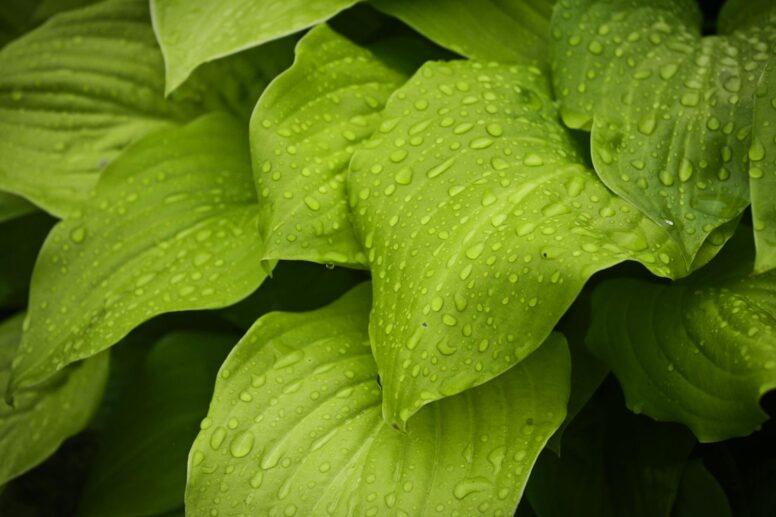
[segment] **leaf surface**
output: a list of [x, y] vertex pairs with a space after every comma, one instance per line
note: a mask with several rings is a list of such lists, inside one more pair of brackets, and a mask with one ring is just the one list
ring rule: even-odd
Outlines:
[[755, 99], [753, 133], [749, 156], [750, 163], [749, 176], [756, 249], [755, 271], [762, 272], [776, 268], [776, 208], [773, 203], [776, 192], [776, 53], [766, 67], [760, 80]]
[[259, 100], [251, 120], [251, 142], [253, 165], [261, 208], [260, 229], [266, 244], [264, 259], [304, 260], [364, 267], [367, 259], [354, 235], [349, 219], [345, 183], [348, 164], [355, 149], [373, 133], [379, 123], [379, 115], [389, 95], [409, 78], [423, 49], [416, 41], [393, 39], [364, 47], [352, 42], [324, 24], [310, 31], [297, 45], [295, 63], [289, 70], [275, 79]]
[[512, 515], [536, 456], [563, 418], [568, 393], [569, 357], [563, 338], [557, 334], [521, 365], [488, 384], [423, 409], [406, 435], [391, 428], [381, 417], [379, 388], [367, 333], [370, 294], [368, 286], [361, 285], [327, 308], [304, 314], [273, 313], [260, 319], [231, 353], [221, 370], [210, 410], [191, 452], [186, 502], [190, 516], [209, 515], [213, 508], [223, 514], [282, 515], [426, 515], [437, 512], [465, 515]]
[[695, 0], [567, 0], [559, 3], [552, 22], [552, 53], [553, 77], [564, 120], [571, 127], [592, 130], [592, 152], [595, 169], [608, 187], [632, 203], [673, 235], [691, 261], [712, 231], [737, 217], [749, 203], [749, 182], [746, 171], [752, 120], [753, 93], [772, 46], [776, 41], [776, 10], [771, 2], [769, 10], [762, 13], [757, 23], [724, 35], [701, 37], [701, 17]]
[[410, 416], [424, 404], [483, 383], [520, 362], [542, 343], [591, 274], [625, 260], [637, 260], [662, 277], [682, 274], [686, 268], [678, 248], [665, 231], [606, 189], [592, 171], [588, 170], [570, 135], [560, 124], [544, 78], [536, 68], [457, 62], [427, 64], [388, 101], [381, 127], [366, 146], [354, 154], [349, 174], [348, 187], [355, 229], [367, 253], [374, 281], [374, 302], [369, 332], [384, 388], [384, 413], [387, 420], [403, 427]]
[[182, 507], [186, 476], [186, 460], [191, 443], [197, 435], [199, 422], [206, 414], [218, 368], [238, 338], [230, 335], [201, 332], [176, 332], [161, 339], [134, 372], [130, 384], [126, 385], [106, 430], [100, 435], [100, 446], [84, 490], [79, 515], [123, 517], [143, 515], [157, 515]]
[[248, 49], [299, 31], [324, 21], [353, 4], [358, 0], [265, 0], [258, 2], [251, 0], [200, 0], [194, 3], [187, 0], [151, 0], [151, 8], [155, 31], [164, 56], [166, 69], [166, 93], [171, 92], [183, 83], [193, 70], [203, 63]]
[[28, 321], [14, 373], [14, 386], [39, 382], [72, 361], [92, 355], [116, 343], [137, 325], [156, 315], [172, 311], [217, 308], [235, 303], [255, 290], [266, 276], [259, 262], [263, 247], [257, 232], [257, 208], [250, 168], [247, 132], [243, 123], [223, 113], [202, 117], [184, 128], [175, 128], [147, 137], [110, 165], [105, 172], [90, 203], [77, 215], [58, 223], [46, 241], [33, 273]]
[[[100, 402], [108, 372], [108, 354], [102, 354], [75, 365], [71, 366], [46, 382], [32, 388], [19, 390], [15, 397], [15, 404], [12, 408], [0, 399], [0, 485], [34, 467], [54, 452], [65, 439], [75, 434], [85, 427]], [[4, 390], [9, 378], [12, 362], [22, 334], [23, 314], [19, 314], [0, 322], [0, 388]]]
[[605, 282], [595, 290], [593, 319], [587, 342], [593, 352], [609, 365], [623, 387], [629, 408], [657, 419], [684, 423], [704, 442], [715, 441], [751, 434], [767, 417], [758, 403], [762, 395], [776, 386], [776, 271], [752, 277], [749, 244], [745, 238], [735, 240], [706, 268], [686, 279], [671, 285], [662, 285], [634, 279], [615, 279]]

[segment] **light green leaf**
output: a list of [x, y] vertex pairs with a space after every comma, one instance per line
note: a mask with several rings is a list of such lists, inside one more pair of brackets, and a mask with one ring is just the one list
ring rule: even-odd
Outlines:
[[33, 273], [28, 323], [14, 370], [13, 387], [39, 382], [72, 361], [88, 357], [116, 343], [134, 327], [156, 315], [171, 311], [217, 308], [235, 303], [255, 290], [266, 276], [259, 262], [263, 247], [257, 232], [257, 208], [250, 166], [247, 131], [242, 122], [220, 113], [201, 118], [185, 127], [168, 130], [145, 138], [107, 168], [93, 198], [80, 214], [58, 224], [47, 239]]
[[0, 311], [6, 310], [19, 310], [24, 308], [27, 304], [30, 280], [37, 255], [48, 233], [55, 221], [44, 213], [37, 213], [13, 219], [0, 224]]
[[186, 460], [191, 443], [197, 435], [199, 422], [206, 414], [218, 368], [238, 338], [228, 334], [180, 332], [166, 336], [157, 343], [134, 374], [131, 383], [126, 386], [106, 430], [99, 436], [100, 446], [81, 498], [79, 515], [115, 517], [157, 515], [182, 507], [186, 478]]
[[150, 0], [154, 28], [164, 56], [166, 71], [166, 93], [171, 92], [183, 83], [196, 67], [206, 62], [242, 51], [299, 31], [324, 21], [353, 4], [358, 0], [219, 0], [200, 0], [193, 2], [186, 0]]
[[370, 327], [373, 349], [384, 384], [384, 413], [387, 420], [403, 427], [409, 417], [424, 404], [483, 383], [517, 364], [542, 343], [592, 273], [626, 260], [639, 260], [661, 277], [682, 274], [686, 268], [677, 247], [666, 232], [612, 193], [583, 164], [583, 157], [559, 121], [544, 78], [536, 68], [457, 62], [427, 64], [389, 99], [380, 131], [352, 159], [348, 185], [354, 224], [367, 253], [374, 280], [374, 304]]
[[[55, 451], [62, 441], [85, 427], [98, 405], [102, 395], [108, 371], [108, 354], [101, 354], [84, 362], [71, 366], [46, 382], [32, 388], [20, 390], [16, 393], [14, 407], [9, 406], [0, 399], [0, 485], [34, 467]], [[22, 334], [23, 313], [0, 322], [0, 387], [4, 389], [8, 381], [14, 356]]]
[[773, 202], [776, 195], [776, 57], [772, 57], [764, 71], [756, 93], [752, 144], [749, 150], [750, 169], [749, 176], [756, 249], [755, 272], [763, 272], [776, 268], [776, 207]]
[[157, 130], [191, 120], [197, 115], [215, 108], [239, 109], [247, 104], [252, 108], [262, 88], [281, 67], [279, 63], [290, 55], [290, 49], [272, 48], [277, 57], [270, 59], [265, 55], [238, 56], [226, 63], [215, 63], [212, 68], [202, 71], [191, 84], [172, 99], [164, 100], [162, 57], [152, 31], [147, 3], [141, 0], [109, 0], [100, 4], [57, 15], [40, 27], [0, 50], [0, 141], [0, 188], [23, 196], [55, 215], [65, 216], [78, 209], [87, 198], [102, 170], [130, 144]]
[[366, 259], [350, 225], [345, 187], [347, 167], [354, 150], [371, 135], [379, 123], [379, 115], [389, 95], [409, 78], [416, 66], [418, 52], [424, 50], [411, 40], [388, 40], [366, 47], [357, 45], [324, 24], [310, 31], [297, 45], [295, 64], [271, 84], [261, 97], [251, 119], [251, 141], [254, 170], [261, 208], [260, 229], [266, 245], [264, 259], [304, 260], [364, 267]]
[[776, 271], [751, 277], [750, 243], [744, 238], [733, 242], [706, 268], [686, 279], [669, 286], [632, 279], [613, 279], [602, 284], [594, 292], [593, 320], [587, 343], [596, 355], [609, 365], [623, 386], [629, 408], [657, 419], [684, 423], [704, 443], [750, 434], [768, 417], [759, 406], [759, 397], [776, 386]]
[[563, 418], [568, 393], [569, 357], [563, 338], [557, 333], [525, 362], [494, 381], [424, 409], [413, 421], [406, 435], [393, 429], [381, 419], [379, 390], [367, 332], [370, 291], [364, 284], [325, 309], [303, 314], [273, 313], [259, 320], [232, 352], [221, 370], [210, 411], [191, 450], [186, 498], [187, 510], [190, 516], [209, 515], [214, 509], [221, 514], [272, 515], [426, 515], [435, 512], [457, 515], [512, 515], [536, 456]]
[[24, 199], [18, 196], [0, 191], [0, 223], [8, 221], [30, 213], [36, 210], [35, 206]]
[[438, 0], [370, 0], [371, 4], [388, 14], [396, 17], [436, 43], [467, 57], [483, 60], [524, 63], [533, 62], [543, 65], [547, 58], [547, 47], [549, 32], [549, 24], [555, 0]]
[[768, 47], [776, 42], [776, 3], [759, 18], [759, 23], [723, 36], [700, 37], [701, 17], [695, 0], [566, 0], [558, 4], [552, 23], [553, 78], [566, 125], [576, 128], [592, 129], [592, 155], [597, 172], [610, 189], [621, 195], [666, 229], [682, 246], [689, 260], [694, 257], [711, 231], [738, 216], [749, 203], [749, 182], [746, 173], [755, 86], [768, 57]]

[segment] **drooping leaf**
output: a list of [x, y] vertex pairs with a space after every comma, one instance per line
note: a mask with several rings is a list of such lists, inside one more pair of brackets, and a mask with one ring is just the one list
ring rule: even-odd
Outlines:
[[611, 279], [595, 289], [593, 318], [587, 342], [593, 352], [609, 365], [623, 387], [629, 408], [657, 419], [684, 423], [705, 443], [750, 434], [768, 417], [758, 405], [762, 395], [776, 386], [776, 271], [752, 277], [751, 241], [745, 237], [734, 240], [710, 265], [686, 279], [669, 286], [633, 279]]
[[549, 24], [555, 0], [427, 0], [422, 1], [408, 0], [369, 0], [375, 7], [401, 20], [431, 40], [466, 57], [487, 61], [513, 62], [538, 64], [543, 65], [547, 57], [547, 47], [549, 32]]
[[0, 224], [0, 310], [22, 310], [27, 304], [29, 285], [36, 258], [48, 232], [55, 222], [52, 218], [42, 213], [37, 213], [13, 219]]
[[150, 135], [107, 167], [92, 199], [79, 214], [58, 223], [46, 241], [33, 273], [28, 321], [13, 376], [14, 387], [39, 382], [72, 361], [88, 357], [112, 345], [143, 321], [162, 313], [181, 310], [219, 308], [239, 301], [257, 288], [266, 275], [259, 263], [263, 247], [257, 232], [257, 207], [250, 166], [247, 131], [243, 123], [222, 113], [201, 118], [187, 126]]
[[[0, 485], [32, 468], [52, 454], [65, 439], [80, 431], [88, 422], [100, 401], [108, 371], [108, 354], [101, 354], [83, 362], [69, 367], [46, 382], [32, 388], [17, 391], [13, 408], [0, 399]], [[0, 389], [4, 390], [9, 378], [12, 362], [22, 334], [23, 313], [0, 322]]]
[[543, 75], [535, 68], [457, 62], [427, 64], [389, 99], [381, 128], [351, 162], [348, 187], [356, 231], [367, 252], [374, 280], [374, 305], [370, 325], [373, 349], [383, 382], [385, 418], [401, 426], [424, 404], [481, 384], [517, 364], [542, 343], [592, 273], [625, 260], [638, 260], [662, 277], [680, 274], [685, 270], [677, 247], [668, 234], [621, 199], [611, 194], [592, 172], [586, 169], [571, 137], [559, 123]]
[[592, 129], [592, 150], [596, 171], [609, 188], [621, 195], [666, 229], [682, 246], [689, 259], [693, 258], [711, 231], [738, 216], [749, 203], [749, 183], [746, 172], [752, 117], [753, 92], [768, 56], [768, 47], [776, 42], [776, 3], [761, 13], [758, 22], [720, 36], [700, 37], [701, 18], [696, 0], [567, 0], [559, 3], [552, 22], [553, 77], [564, 120], [570, 127]]
[[191, 443], [197, 435], [200, 420], [206, 415], [217, 371], [237, 338], [228, 334], [179, 332], [170, 334], [158, 342], [134, 374], [131, 383], [124, 387], [123, 394], [105, 430], [100, 436], [100, 446], [82, 496], [79, 515], [117, 517], [161, 514], [182, 507], [186, 477], [186, 460]]
[[367, 331], [370, 291], [364, 284], [325, 309], [303, 314], [272, 313], [259, 320], [233, 351], [221, 369], [210, 411], [191, 450], [186, 501], [191, 516], [209, 515], [213, 509], [222, 514], [272, 515], [425, 515], [436, 512], [458, 515], [512, 515], [534, 461], [547, 439], [562, 421], [568, 392], [569, 358], [562, 336], [555, 334], [522, 364], [488, 384], [425, 408], [413, 421], [406, 435], [393, 429], [381, 418], [380, 397]]
[[151, 0], [151, 8], [155, 31], [164, 56], [166, 71], [166, 93], [171, 92], [183, 83], [195, 68], [206, 62], [245, 50], [296, 32], [324, 21], [353, 4], [358, 0], [266, 0], [258, 2], [251, 0], [199, 0], [195, 3], [185, 0]]
[[36, 210], [35, 206], [30, 203], [23, 198], [18, 196], [0, 191], [0, 223], [2, 223], [30, 213]]
[[310, 31], [297, 45], [295, 64], [271, 84], [261, 97], [251, 119], [251, 140], [254, 169], [261, 209], [260, 229], [265, 242], [265, 259], [305, 260], [362, 267], [367, 263], [360, 244], [355, 238], [349, 219], [345, 183], [347, 167], [354, 150], [372, 134], [379, 122], [379, 115], [389, 95], [409, 78], [423, 53], [423, 48], [413, 40], [388, 40], [366, 47], [357, 45], [324, 24]]
[[[266, 61], [266, 72], [257, 63], [264, 63], [266, 56], [258, 60], [243, 56], [201, 72], [186, 90], [165, 102], [163, 92], [164, 77], [162, 58], [152, 31], [147, 3], [141, 0], [109, 0], [100, 4], [57, 15], [41, 26], [0, 50], [0, 155], [4, 156], [0, 169], [0, 188], [23, 196], [55, 215], [64, 216], [77, 209], [95, 185], [101, 171], [130, 144], [153, 132], [176, 123], [183, 123], [212, 108], [252, 105], [269, 77], [262, 76], [279, 71], [271, 59]], [[247, 91], [249, 99], [236, 98]], [[278, 60], [288, 53], [278, 52]]]
[[694, 445], [691, 434], [679, 426], [655, 422], [629, 413], [623, 408], [619, 397], [603, 396], [600, 391], [569, 426], [564, 436], [564, 446], [560, 457], [549, 451], [544, 451], [537, 461], [526, 490], [526, 495], [538, 517], [580, 517], [585, 516], [608, 517], [671, 517], [680, 488], [686, 463]]
[[753, 133], [752, 143], [749, 152], [750, 167], [749, 176], [756, 249], [755, 271], [762, 272], [776, 268], [776, 208], [773, 201], [776, 196], [776, 54], [769, 62], [764, 71], [759, 83], [755, 99]]
[[688, 462], [683, 473], [673, 510], [672, 517], [695, 517], [699, 516], [710, 517], [734, 517], [724, 491], [718, 482], [705, 467], [700, 459], [695, 459]]

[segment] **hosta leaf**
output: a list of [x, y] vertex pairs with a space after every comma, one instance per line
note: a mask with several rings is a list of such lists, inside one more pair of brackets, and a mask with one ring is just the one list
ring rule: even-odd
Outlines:
[[383, 41], [369, 47], [357, 45], [324, 24], [310, 31], [298, 44], [295, 64], [271, 84], [261, 97], [251, 119], [251, 140], [254, 169], [261, 207], [260, 229], [266, 244], [264, 259], [288, 259], [361, 266], [367, 261], [354, 234], [349, 220], [345, 185], [347, 167], [354, 150], [372, 134], [379, 122], [379, 115], [389, 95], [408, 79], [415, 67], [419, 46], [411, 41]]
[[367, 252], [374, 280], [374, 304], [370, 327], [373, 349], [383, 382], [385, 417], [400, 426], [423, 404], [480, 384], [514, 366], [540, 345], [591, 274], [625, 260], [638, 260], [663, 277], [682, 273], [685, 268], [676, 245], [665, 232], [607, 189], [586, 167], [570, 136], [559, 123], [544, 79], [536, 68], [456, 62], [427, 64], [388, 100], [381, 129], [352, 159], [348, 186], [355, 228]]
[[750, 434], [768, 417], [759, 406], [759, 399], [766, 392], [776, 387], [776, 271], [751, 277], [752, 262], [748, 255], [749, 242], [734, 240], [707, 268], [684, 280], [671, 285], [662, 285], [634, 279], [616, 279], [605, 282], [594, 291], [594, 312], [588, 343], [594, 353], [610, 366], [622, 385], [629, 408], [657, 419], [680, 422], [688, 426], [701, 441], [714, 441]]
[[131, 382], [126, 386], [106, 430], [100, 435], [100, 446], [82, 496], [79, 515], [112, 517], [156, 515], [182, 507], [186, 476], [186, 460], [191, 443], [197, 435], [200, 420], [206, 415], [217, 370], [237, 338], [228, 334], [178, 332], [164, 337], [156, 344], [140, 367], [134, 371]]
[[27, 304], [30, 280], [37, 255], [49, 231], [55, 222], [52, 218], [42, 213], [38, 213], [22, 217], [0, 224], [0, 310], [16, 310], [23, 309]]
[[674, 506], [672, 517], [694, 517], [698, 516], [711, 517], [733, 517], [726, 495], [719, 483], [705, 467], [700, 459], [695, 459], [688, 462], [684, 470]]
[[553, 77], [566, 124], [572, 127], [592, 129], [592, 151], [595, 168], [604, 182], [671, 233], [691, 260], [711, 231], [739, 215], [749, 204], [747, 166], [754, 89], [768, 56], [768, 47], [776, 41], [776, 8], [762, 13], [758, 23], [722, 36], [700, 37], [701, 18], [695, 0], [565, 0], [559, 3], [552, 22]]
[[57, 225], [47, 239], [33, 273], [28, 322], [14, 372], [14, 387], [39, 382], [70, 362], [87, 357], [114, 344], [136, 326], [157, 314], [178, 310], [218, 308], [238, 301], [257, 288], [266, 275], [259, 264], [263, 246], [256, 230], [257, 209], [250, 167], [247, 133], [242, 122], [220, 113], [199, 119], [185, 127], [172, 129], [148, 137], [112, 163], [105, 171], [91, 202], [78, 214]]
[[266, 0], [258, 2], [251, 0], [199, 0], [193, 3], [187, 0], [150, 0], [155, 31], [164, 55], [166, 70], [166, 92], [171, 92], [183, 83], [193, 70], [203, 63], [244, 50], [301, 30], [326, 20], [358, 0]]
[[569, 358], [563, 338], [556, 333], [524, 363], [490, 383], [423, 409], [406, 435], [391, 428], [381, 418], [379, 389], [367, 333], [367, 319], [370, 297], [369, 288], [363, 284], [323, 310], [301, 314], [273, 313], [259, 320], [232, 352], [221, 370], [210, 411], [191, 450], [186, 501], [189, 515], [231, 514], [266, 515], [426, 515], [435, 512], [457, 515], [512, 515], [536, 456], [563, 418], [568, 392]]
[[15, 195], [3, 192], [0, 192], [0, 223], [2, 223], [19, 217], [35, 211], [35, 206], [30, 203], [23, 198]]
[[533, 61], [540, 63], [547, 58], [547, 47], [550, 21], [554, 0], [479, 0], [475, 2], [464, 0], [370, 0], [371, 4], [390, 15], [397, 17], [431, 40], [464, 56], [477, 59], [507, 62], [522, 62]]
[[0, 154], [4, 158], [0, 168], [0, 188], [22, 195], [53, 214], [65, 216], [79, 207], [95, 184], [101, 171], [129, 145], [144, 136], [174, 123], [183, 123], [214, 107], [232, 108], [254, 103], [267, 79], [264, 74], [273, 74], [279, 68], [274, 62], [288, 54], [276, 49], [278, 57], [268, 62], [266, 72], [249, 57], [238, 57], [228, 63], [215, 63], [213, 69], [203, 71], [185, 91], [166, 102], [163, 95], [164, 76], [162, 58], [152, 31], [147, 3], [141, 0], [109, 0], [100, 4], [61, 14], [0, 50]]
[[755, 264], [755, 271], [762, 272], [776, 268], [776, 208], [773, 201], [776, 196], [776, 56], [771, 59], [766, 67], [757, 90], [755, 106], [752, 144], [749, 150], [750, 167], [749, 172], [753, 220], [755, 232], [755, 241], [757, 249]]
[[[0, 485], [33, 467], [53, 453], [64, 439], [80, 431], [88, 422], [100, 401], [108, 371], [108, 354], [102, 354], [83, 362], [69, 367], [46, 382], [32, 388], [19, 390], [16, 394], [13, 408], [0, 399]], [[19, 314], [0, 323], [0, 387], [4, 389], [8, 381], [12, 363], [22, 332], [23, 315]]]

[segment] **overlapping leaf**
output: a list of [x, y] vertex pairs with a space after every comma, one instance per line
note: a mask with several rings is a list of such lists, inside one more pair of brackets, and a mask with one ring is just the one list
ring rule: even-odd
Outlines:
[[3, 192], [0, 192], [0, 224], [7, 221], [35, 211], [35, 206], [30, 203], [23, 198], [15, 195]]
[[689, 278], [669, 286], [629, 279], [610, 280], [598, 287], [594, 294], [593, 322], [587, 341], [593, 351], [610, 366], [622, 385], [629, 408], [661, 420], [681, 422], [689, 427], [701, 441], [714, 441], [750, 434], [768, 417], [758, 405], [762, 395], [776, 386], [776, 272], [772, 271], [753, 277], [748, 239], [735, 239], [710, 266]]
[[769, 46], [776, 43], [776, 10], [773, 3], [760, 3], [757, 21], [722, 36], [700, 37], [701, 18], [695, 0], [564, 0], [557, 5], [552, 24], [553, 77], [565, 122], [571, 127], [592, 129], [592, 148], [595, 167], [602, 180], [672, 234], [691, 260], [711, 231], [738, 216], [749, 203], [747, 164], [752, 116], [753, 92], [769, 54]]
[[53, 214], [63, 216], [78, 208], [95, 184], [101, 171], [131, 143], [150, 133], [173, 124], [185, 122], [214, 107], [240, 108], [247, 103], [252, 107], [262, 88], [280, 66], [277, 62], [290, 54], [275, 48], [276, 59], [269, 59], [269, 55], [239, 56], [227, 63], [215, 64], [213, 70], [204, 70], [186, 90], [166, 101], [162, 93], [164, 80], [162, 58], [152, 31], [147, 4], [141, 0], [109, 0], [100, 4], [61, 14], [0, 50], [0, 122], [0, 188], [22, 195]]
[[271, 84], [260, 99], [251, 121], [251, 140], [254, 168], [261, 208], [260, 228], [266, 244], [264, 259], [289, 259], [362, 266], [367, 261], [349, 222], [345, 188], [347, 167], [354, 150], [372, 134], [379, 122], [379, 115], [389, 95], [409, 78], [426, 49], [415, 40], [388, 39], [366, 47], [357, 45], [324, 24], [310, 31], [298, 44], [295, 64]]
[[[56, 450], [62, 441], [81, 430], [88, 422], [100, 401], [108, 371], [108, 354], [102, 354], [78, 364], [71, 366], [42, 385], [17, 391], [13, 408], [0, 399], [0, 485], [33, 467], [45, 459]], [[11, 370], [12, 361], [22, 333], [23, 314], [19, 314], [0, 323], [0, 389], [5, 389]]]
[[150, 0], [155, 31], [164, 55], [166, 70], [166, 92], [171, 92], [183, 83], [193, 70], [203, 63], [253, 47], [296, 32], [326, 20], [358, 0], [266, 0], [258, 2], [253, 0], [200, 0], [193, 2], [186, 0]]
[[123, 394], [107, 427], [100, 437], [100, 446], [82, 496], [79, 516], [117, 516], [159, 515], [182, 507], [186, 476], [186, 458], [200, 421], [206, 414], [218, 368], [237, 339], [228, 334], [178, 332], [166, 336], [156, 344], [144, 361], [134, 372], [129, 384], [124, 387]]
[[676, 245], [662, 229], [605, 188], [592, 171], [586, 169], [572, 139], [560, 125], [543, 76], [535, 68], [458, 62], [427, 64], [388, 101], [381, 128], [363, 150], [356, 151], [351, 166], [348, 186], [355, 228], [367, 252], [375, 287], [370, 333], [384, 388], [385, 418], [401, 426], [423, 404], [481, 384], [520, 362], [544, 340], [592, 273], [625, 260], [638, 260], [662, 277], [682, 274], [686, 269]]
[[189, 515], [232, 514], [267, 515], [427, 515], [433, 512], [457, 515], [512, 515], [536, 456], [563, 418], [568, 392], [569, 359], [563, 338], [556, 334], [523, 364], [489, 384], [425, 408], [412, 423], [407, 435], [391, 428], [381, 419], [379, 390], [367, 332], [370, 295], [368, 286], [360, 286], [332, 305], [314, 312], [299, 314], [275, 313], [261, 318], [231, 353], [221, 370], [211, 408], [191, 452], [186, 500]]
[[54, 224], [54, 220], [45, 214], [39, 213], [21, 217], [0, 224], [0, 310], [11, 311], [23, 309], [27, 304], [30, 280], [35, 260], [48, 232]]
[[462, 55], [475, 59], [525, 63], [529, 61], [544, 65], [546, 61], [550, 19], [554, 0], [479, 0], [475, 2], [464, 0], [370, 0], [377, 8], [400, 19], [433, 41]]
[[755, 99], [753, 134], [749, 155], [750, 164], [749, 173], [753, 219], [757, 251], [754, 270], [761, 272], [776, 268], [776, 207], [773, 202], [776, 197], [776, 57], [773, 57], [766, 67], [760, 80]]
[[259, 263], [263, 247], [257, 232], [257, 208], [250, 166], [247, 132], [242, 122], [220, 113], [199, 119], [185, 127], [168, 130], [148, 137], [107, 167], [93, 199], [79, 213], [57, 225], [47, 239], [33, 273], [28, 321], [14, 370], [14, 387], [41, 381], [70, 362], [93, 355], [117, 342], [134, 327], [157, 314], [176, 310], [218, 308], [236, 302], [254, 291], [266, 276]]

